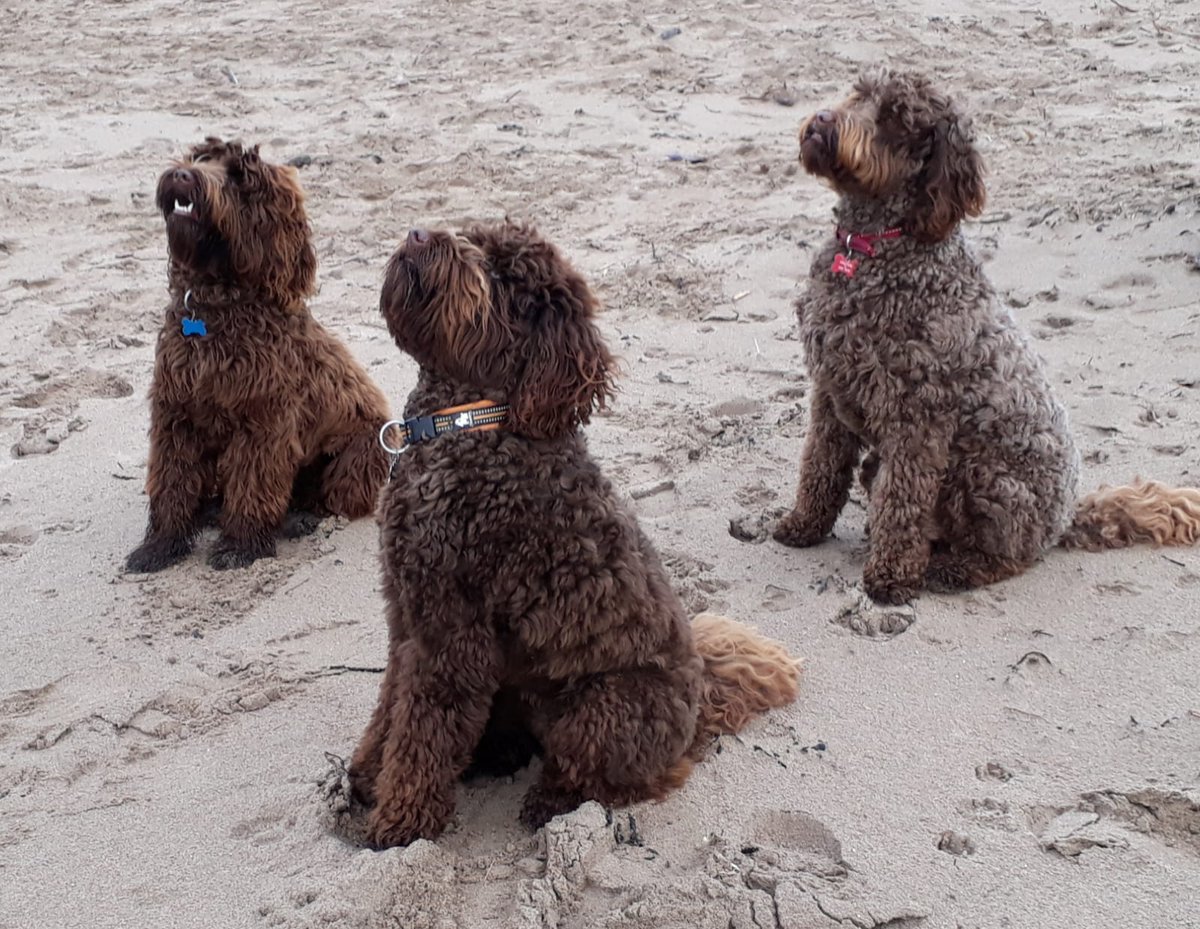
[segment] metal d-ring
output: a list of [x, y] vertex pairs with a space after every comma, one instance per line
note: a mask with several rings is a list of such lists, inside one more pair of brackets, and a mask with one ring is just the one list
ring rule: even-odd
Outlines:
[[387, 454], [395, 456], [400, 455], [405, 449], [405, 445], [398, 448], [391, 447], [387, 442], [385, 436], [390, 429], [398, 426], [403, 428], [404, 420], [389, 420], [383, 424], [378, 433], [378, 440], [380, 445]]

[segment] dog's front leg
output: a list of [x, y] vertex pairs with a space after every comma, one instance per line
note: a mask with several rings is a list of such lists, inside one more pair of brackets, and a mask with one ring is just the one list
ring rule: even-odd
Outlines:
[[925, 423], [919, 428], [900, 424], [881, 444], [879, 470], [872, 483], [868, 511], [871, 533], [870, 552], [863, 574], [864, 589], [875, 602], [896, 604], [908, 602], [922, 588], [929, 559], [936, 504], [946, 469], [951, 430], [948, 425]]
[[153, 401], [151, 407], [150, 445], [147, 470], [146, 491], [149, 498], [149, 520], [143, 541], [126, 559], [126, 570], [139, 573], [159, 571], [183, 559], [192, 549], [198, 529], [198, 513], [205, 488], [212, 481], [213, 461], [205, 458], [203, 442], [182, 410], [171, 407], [159, 401]]
[[395, 701], [398, 679], [405, 661], [404, 651], [408, 646], [407, 639], [393, 638], [389, 644], [388, 659], [375, 708], [367, 727], [356, 748], [349, 769], [349, 778], [356, 800], [368, 807], [374, 806], [376, 783], [382, 766], [384, 747], [387, 741], [392, 719], [392, 708]]
[[[380, 848], [407, 844], [419, 838], [433, 839], [440, 835], [453, 814], [455, 787], [485, 729], [493, 697], [498, 687], [499, 649], [483, 623], [445, 626], [434, 647], [410, 639], [393, 647], [391, 660], [396, 663], [391, 696], [390, 716], [374, 793], [376, 804], [369, 817], [368, 841]], [[432, 617], [429, 622], [444, 622], [444, 617]]]
[[262, 416], [259, 420], [276, 424], [274, 429], [248, 429], [236, 434], [225, 448], [218, 462], [218, 479], [223, 491], [223, 505], [221, 515], [221, 534], [208, 561], [216, 569], [243, 568], [259, 558], [275, 556], [275, 536], [286, 514], [298, 465], [298, 456], [292, 423], [280, 415]]
[[830, 533], [837, 518], [847, 501], [861, 447], [859, 439], [838, 419], [829, 393], [824, 388], [815, 388], [811, 404], [810, 421], [801, 460], [800, 477], [795, 506], [779, 523], [774, 532], [774, 538], [783, 544], [796, 547], [806, 547], [818, 543]]

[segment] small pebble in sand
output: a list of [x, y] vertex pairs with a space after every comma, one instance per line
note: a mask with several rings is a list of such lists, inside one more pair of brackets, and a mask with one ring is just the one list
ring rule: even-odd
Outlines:
[[247, 711], [255, 711], [260, 710], [269, 705], [270, 701], [266, 694], [260, 692], [257, 692], [241, 697], [238, 702], [240, 707]]
[[773, 101], [779, 105], [786, 107], [793, 107], [797, 101], [797, 94], [785, 85], [772, 94]]
[[517, 861], [515, 865], [516, 869], [526, 875], [531, 876], [540, 876], [544, 869], [544, 863], [536, 858], [526, 857]]

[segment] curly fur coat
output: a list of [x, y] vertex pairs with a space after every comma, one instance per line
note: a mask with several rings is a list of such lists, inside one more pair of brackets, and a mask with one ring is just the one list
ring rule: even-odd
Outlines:
[[453, 813], [456, 780], [465, 774], [512, 772], [536, 752], [544, 758], [540, 775], [523, 802], [522, 820], [532, 828], [590, 798], [612, 805], [659, 797], [679, 785], [716, 734], [737, 730], [756, 714], [795, 699], [798, 666], [779, 646], [728, 620], [704, 615], [689, 623], [650, 542], [587, 450], [580, 426], [611, 392], [612, 360], [592, 320], [597, 303], [583, 279], [554, 248], [528, 227], [507, 224], [469, 228], [463, 235], [415, 230], [389, 263], [380, 306], [396, 341], [422, 365], [419, 381], [405, 408], [409, 417], [483, 399], [511, 404], [509, 424], [500, 431], [455, 433], [416, 445], [401, 456], [380, 504], [381, 552], [390, 639], [388, 664], [378, 704], [351, 764], [351, 783], [369, 814], [369, 841], [380, 847], [438, 836]]
[[311, 532], [319, 516], [329, 513], [355, 518], [371, 513], [388, 464], [375, 438], [388, 416], [386, 400], [348, 351], [312, 317], [304, 300], [315, 285], [316, 262], [295, 170], [262, 162], [255, 150], [209, 138], [161, 176], [156, 199], [165, 219], [170, 257], [170, 299], [158, 339], [150, 400], [150, 449], [146, 487], [151, 515], [143, 543], [127, 558], [129, 571], [157, 571], [187, 556], [210, 512], [218, 509], [221, 535], [208, 561], [216, 568], [238, 567], [275, 552], [275, 534]]
[[870, 551], [863, 578], [865, 589], [875, 600], [892, 603], [908, 600], [921, 588], [962, 589], [1001, 580], [1023, 571], [1056, 543], [1095, 547], [1144, 541], [1194, 541], [1200, 524], [1200, 493], [1145, 483], [1103, 491], [1077, 505], [1079, 462], [1064, 409], [1051, 389], [1042, 363], [1000, 300], [959, 228], [963, 217], [980, 213], [984, 204], [983, 168], [965, 115], [922, 76], [882, 73], [862, 78], [843, 105], [811, 116], [801, 128], [801, 158], [806, 170], [829, 181], [841, 196], [835, 210], [837, 231], [814, 258], [807, 289], [796, 305], [812, 391], [796, 506], [776, 528], [775, 538], [788, 545], [809, 546], [827, 536], [846, 502], [856, 464], [868, 493]]

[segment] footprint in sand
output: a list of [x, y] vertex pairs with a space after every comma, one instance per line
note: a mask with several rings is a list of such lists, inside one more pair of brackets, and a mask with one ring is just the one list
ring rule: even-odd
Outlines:
[[737, 540], [753, 544], [760, 544], [766, 541], [776, 525], [788, 512], [788, 508], [780, 506], [756, 512], [742, 513], [730, 519], [728, 530], [730, 535]]
[[1014, 775], [1013, 771], [998, 762], [990, 761], [985, 764], [977, 765], [975, 769], [975, 774], [977, 779], [983, 781], [995, 781], [1006, 782], [1012, 779]]
[[1152, 275], [1141, 273], [1132, 273], [1119, 276], [1106, 282], [1101, 290], [1087, 295], [1083, 298], [1086, 305], [1095, 310], [1103, 311], [1121, 307], [1132, 306], [1157, 289], [1157, 281]]
[[966, 856], [973, 855], [977, 849], [975, 842], [968, 836], [951, 830], [947, 830], [941, 833], [937, 838], [935, 846], [938, 850], [956, 856]]
[[4, 740], [8, 735], [15, 731], [13, 721], [30, 715], [47, 701], [61, 678], [37, 688], [18, 690], [0, 698], [0, 741]]
[[1131, 839], [1137, 834], [1147, 836], [1172, 848], [1200, 855], [1200, 789], [1175, 790], [1156, 787], [1128, 791], [1106, 790], [1083, 793], [1075, 804], [1064, 806], [1034, 805], [1026, 810], [1029, 823], [1044, 850], [1056, 852], [1066, 857], [1075, 857], [1092, 848], [1126, 849], [1132, 847]]
[[831, 621], [858, 635], [870, 638], [890, 639], [908, 630], [916, 620], [915, 608], [910, 605], [888, 606], [874, 603], [864, 592], [856, 588], [851, 591], [852, 598], [851, 602], [843, 606]]
[[40, 536], [40, 532], [28, 526], [15, 526], [0, 529], [0, 560], [21, 557], [33, 544]]
[[1015, 683], [1040, 681], [1061, 674], [1055, 667], [1053, 662], [1048, 655], [1040, 651], [1028, 651], [1021, 656], [1012, 664], [1008, 666], [1008, 673], [1005, 678], [1005, 684], [1011, 685]]
[[16, 458], [53, 453], [71, 433], [87, 428], [87, 420], [74, 414], [80, 402], [86, 399], [114, 399], [128, 397], [133, 393], [133, 387], [127, 380], [113, 374], [88, 369], [77, 374], [53, 379], [35, 390], [20, 396], [11, 403], [13, 409], [30, 411], [29, 415], [22, 416], [23, 436], [12, 449], [12, 455]]
[[677, 551], [663, 550], [661, 554], [663, 564], [672, 581], [672, 585], [690, 615], [713, 610], [718, 611], [724, 608], [724, 602], [714, 596], [730, 587], [729, 583], [712, 575], [714, 564]]

